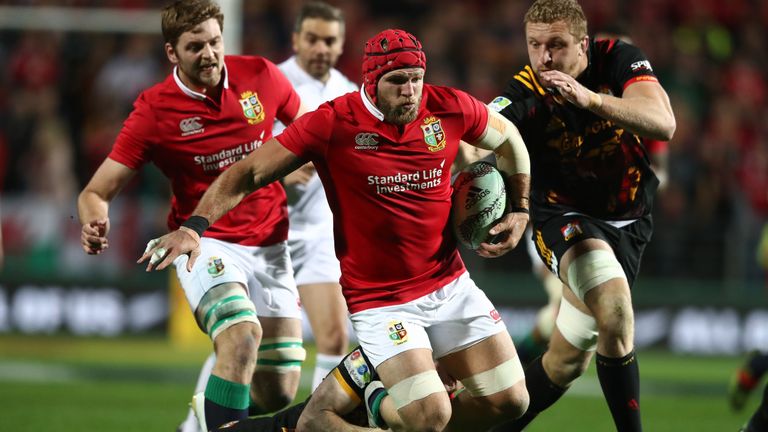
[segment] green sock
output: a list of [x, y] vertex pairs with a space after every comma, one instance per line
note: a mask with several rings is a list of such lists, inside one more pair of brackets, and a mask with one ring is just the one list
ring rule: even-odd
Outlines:
[[228, 408], [240, 410], [247, 409], [249, 405], [250, 395], [250, 385], [238, 383], [226, 380], [215, 375], [211, 375], [205, 390], [205, 398], [217, 404]]

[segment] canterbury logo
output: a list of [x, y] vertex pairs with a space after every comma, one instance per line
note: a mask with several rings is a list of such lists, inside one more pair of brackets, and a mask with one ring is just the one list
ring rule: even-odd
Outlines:
[[374, 133], [360, 133], [355, 136], [356, 149], [376, 149], [378, 146], [378, 134]]
[[192, 118], [187, 118], [180, 121], [179, 126], [183, 136], [199, 133], [203, 133], [203, 126], [200, 122], [201, 118], [199, 117], [190, 117]]

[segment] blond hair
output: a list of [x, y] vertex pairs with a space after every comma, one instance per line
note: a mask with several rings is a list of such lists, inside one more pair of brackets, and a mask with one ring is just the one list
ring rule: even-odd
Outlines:
[[559, 21], [563, 21], [568, 25], [570, 32], [578, 41], [587, 35], [587, 22], [586, 17], [581, 7], [577, 1], [573, 0], [536, 0], [524, 16], [524, 24], [533, 23], [543, 23], [550, 24]]

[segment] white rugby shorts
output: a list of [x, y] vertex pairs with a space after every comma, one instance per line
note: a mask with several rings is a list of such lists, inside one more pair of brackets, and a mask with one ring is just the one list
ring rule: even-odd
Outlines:
[[256, 308], [258, 317], [301, 318], [301, 312], [297, 288], [293, 276], [291, 261], [286, 241], [265, 247], [240, 245], [204, 237], [201, 240], [201, 254], [197, 259], [191, 272], [186, 269], [188, 255], [181, 255], [174, 260], [177, 275], [191, 308], [194, 313], [206, 292], [215, 286], [225, 283], [239, 283], [247, 287], [248, 293]]
[[335, 253], [332, 225], [313, 230], [289, 231], [289, 238], [288, 243], [292, 260], [295, 280], [298, 286], [323, 283], [338, 283], [341, 275], [340, 266]]
[[452, 282], [430, 294], [403, 304], [369, 309], [353, 314], [350, 317], [359, 342], [375, 367], [391, 357], [411, 349], [426, 348], [433, 351], [433, 358], [437, 359], [469, 347], [485, 339], [501, 332], [506, 331], [506, 327], [497, 311], [483, 291], [479, 289], [466, 272]]

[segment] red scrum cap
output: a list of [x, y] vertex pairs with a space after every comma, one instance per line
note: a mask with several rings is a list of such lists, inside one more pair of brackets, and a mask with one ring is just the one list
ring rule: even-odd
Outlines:
[[381, 76], [393, 70], [407, 68], [419, 68], [426, 69], [426, 58], [421, 44], [416, 37], [406, 31], [397, 29], [388, 29], [381, 32], [367, 41], [365, 47], [362, 68], [364, 88], [371, 100], [376, 104], [376, 87]]

